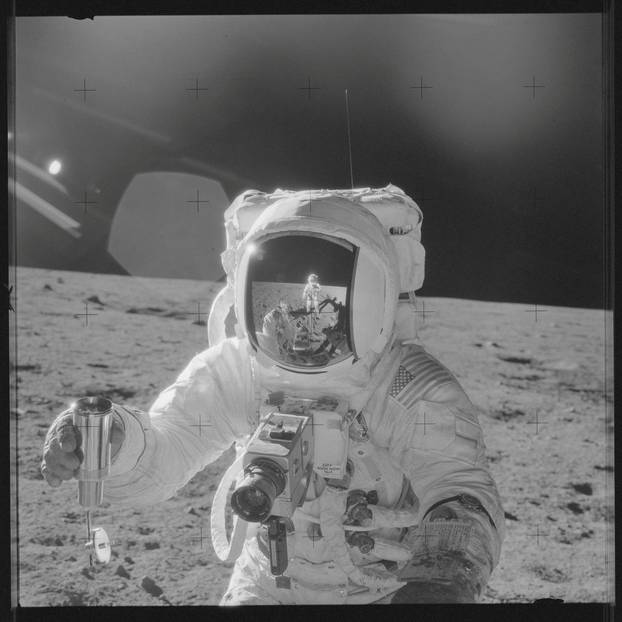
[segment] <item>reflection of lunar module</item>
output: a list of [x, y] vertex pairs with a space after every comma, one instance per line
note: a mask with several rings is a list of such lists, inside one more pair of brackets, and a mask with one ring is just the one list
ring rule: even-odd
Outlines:
[[[255, 293], [262, 306], [271, 310], [258, 316], [255, 325], [261, 322], [261, 331], [256, 331], [257, 339], [264, 351], [280, 362], [306, 366], [323, 365], [338, 358], [347, 356], [351, 351], [348, 339], [347, 308], [337, 297], [345, 297], [345, 292], [335, 291], [333, 296], [326, 296], [318, 305], [318, 311], [307, 311], [302, 305], [295, 309], [287, 299], [288, 291], [276, 290], [273, 284], [268, 284], [264, 291], [257, 285]], [[272, 301], [279, 300], [277, 305]], [[271, 295], [266, 295], [267, 290]]]
[[313, 311], [299, 318], [295, 325], [296, 329], [293, 346], [294, 352], [304, 352], [315, 351], [322, 343], [325, 339], [324, 328], [332, 326], [334, 322], [334, 317], [321, 317]]

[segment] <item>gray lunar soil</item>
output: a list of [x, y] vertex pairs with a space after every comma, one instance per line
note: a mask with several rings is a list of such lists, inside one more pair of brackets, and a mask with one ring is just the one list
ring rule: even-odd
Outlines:
[[[171, 383], [195, 353], [207, 348], [206, 313], [221, 284], [184, 280], [166, 280], [19, 268], [12, 303], [16, 310], [17, 359], [13, 359], [12, 385], [17, 387], [17, 401], [11, 411], [17, 478], [19, 601], [22, 606], [97, 605], [217, 605], [230, 576], [232, 566], [219, 563], [208, 540], [210, 505], [221, 474], [233, 456], [231, 450], [198, 474], [172, 499], [153, 507], [102, 506], [94, 513], [93, 524], [105, 528], [113, 542], [111, 563], [90, 568], [83, 544], [85, 532], [84, 513], [77, 502], [77, 482], [64, 482], [59, 489], [49, 488], [39, 472], [42, 446], [48, 425], [77, 397], [101, 393], [115, 402], [147, 409], [161, 390]], [[453, 371], [480, 411], [490, 465], [503, 501], [507, 533], [500, 562], [492, 576], [483, 600], [488, 603], [528, 602], [547, 597], [571, 602], [605, 602], [613, 599], [613, 423], [612, 382], [606, 375], [607, 314], [603, 311], [553, 307], [539, 308], [537, 319], [528, 305], [430, 298], [425, 299], [425, 320], [420, 320], [420, 336], [427, 349]]]

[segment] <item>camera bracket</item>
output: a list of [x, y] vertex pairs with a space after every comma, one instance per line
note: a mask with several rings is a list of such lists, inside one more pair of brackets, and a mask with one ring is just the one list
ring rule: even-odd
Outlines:
[[282, 575], [288, 566], [287, 533], [286, 519], [276, 516], [272, 516], [266, 521], [268, 529], [267, 531], [269, 556], [271, 572], [274, 576]]

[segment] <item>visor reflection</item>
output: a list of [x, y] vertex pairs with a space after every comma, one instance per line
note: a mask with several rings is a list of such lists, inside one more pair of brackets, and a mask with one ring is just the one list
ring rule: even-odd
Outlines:
[[313, 236], [288, 236], [268, 240], [257, 247], [249, 263], [249, 288], [247, 292], [249, 331], [259, 349], [276, 361], [303, 367], [320, 367], [343, 360], [352, 354], [349, 324], [349, 301], [355, 253], [354, 247], [346, 243]]

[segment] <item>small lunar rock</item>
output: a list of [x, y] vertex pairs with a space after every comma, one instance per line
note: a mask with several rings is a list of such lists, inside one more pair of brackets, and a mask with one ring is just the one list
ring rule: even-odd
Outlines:
[[53, 289], [50, 285], [46, 283], [43, 288], [45, 290], [51, 290]]
[[587, 495], [592, 495], [593, 493], [593, 489], [591, 484], [589, 483], [582, 483], [578, 484], [571, 484], [572, 488], [577, 492]]
[[195, 507], [190, 506], [186, 509], [186, 513], [196, 515], [194, 516], [199, 516], [199, 515], [194, 508]]
[[14, 369], [18, 371], [39, 371], [40, 369], [40, 365], [38, 364], [23, 364], [19, 365], [15, 365]]
[[101, 301], [97, 295], [93, 295], [86, 299], [88, 303], [89, 302], [90, 302], [104, 306], [106, 305]]
[[520, 520], [514, 515], [508, 512], [504, 512], [504, 517], [509, 520], [516, 521]]
[[83, 568], [81, 572], [82, 575], [84, 576], [88, 579], [93, 580], [94, 578], [93, 576], [90, 572], [88, 568]]
[[575, 514], [580, 514], [584, 513], [584, 511], [578, 503], [574, 502], [570, 502], [565, 506], [569, 509]]
[[146, 550], [150, 550], [159, 549], [160, 547], [160, 543], [156, 541], [148, 541], [150, 542], [145, 542], [144, 547]]
[[564, 572], [557, 568], [550, 568], [543, 566], [539, 566], [534, 569], [538, 576], [546, 581], [554, 583], [561, 583], [566, 582], [568, 578]]
[[129, 556], [125, 556], [124, 559], [125, 562], [129, 564], [133, 564], [135, 563], [133, 559]]
[[147, 576], [144, 576], [141, 582], [141, 587], [150, 594], [157, 597], [163, 594], [163, 590], [156, 584], [154, 580]]
[[74, 556], [72, 555], [67, 558], [67, 561], [71, 561], [73, 562], [77, 561], [77, 558]]
[[150, 534], [154, 532], [154, 528], [148, 527], [139, 526], [138, 528], [138, 532], [142, 535], [146, 535]]
[[160, 308], [156, 307], [145, 307], [141, 308], [133, 307], [128, 308], [125, 313], [135, 314], [139, 314], [158, 315], [164, 312], [164, 310]]
[[119, 565], [116, 570], [115, 573], [117, 575], [124, 578], [130, 578], [130, 576], [126, 569], [121, 565]]
[[110, 393], [115, 393], [119, 396], [124, 399], [128, 399], [135, 396], [137, 392], [136, 390], [126, 387], [120, 387], [116, 388], [110, 389]]
[[530, 364], [534, 360], [530, 357], [521, 356], [513, 355], [497, 355], [498, 358], [503, 361], [518, 364]]

